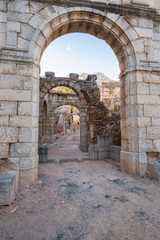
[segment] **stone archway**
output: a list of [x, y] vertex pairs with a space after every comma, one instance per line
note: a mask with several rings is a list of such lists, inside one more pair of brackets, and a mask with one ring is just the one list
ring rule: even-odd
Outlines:
[[160, 71], [159, 64], [160, 60], [159, 53], [159, 39], [160, 31], [158, 27], [160, 19], [159, 9], [151, 9], [149, 0], [147, 6], [140, 1], [139, 5], [129, 2], [130, 6], [119, 3], [119, 5], [105, 3], [100, 1], [93, 3], [89, 1], [85, 1], [85, 7], [79, 6], [77, 1], [68, 6], [57, 6], [48, 1], [29, 1], [33, 4], [19, 4], [19, 0], [9, 2], [6, 0], [1, 6], [1, 35], [0, 39], [1, 53], [1, 87], [0, 91], [1, 109], [1, 155], [3, 159], [8, 159], [12, 168], [20, 171], [20, 186], [28, 186], [37, 181], [38, 155], [38, 135], [39, 81], [39, 66], [41, 57], [48, 44], [58, 37], [71, 32], [82, 32], [91, 34], [106, 41], [111, 47], [115, 53], [119, 61], [121, 72], [120, 78], [121, 82], [121, 117], [122, 137], [121, 170], [136, 175], [143, 175], [146, 173], [147, 159], [147, 154], [160, 153], [159, 140], [160, 142], [160, 116], [159, 91], [160, 85], [159, 81]]
[[[45, 49], [52, 41], [58, 37], [68, 33], [77, 32], [88, 33], [106, 41], [111, 47], [115, 53], [119, 61], [121, 72], [120, 79], [121, 77], [121, 108], [122, 130], [122, 141], [121, 164], [122, 170], [130, 173], [143, 175], [146, 170], [146, 153], [143, 152], [139, 153], [139, 143], [137, 144], [138, 137], [136, 137], [135, 145], [132, 144], [131, 135], [136, 133], [139, 135], [138, 130], [140, 129], [130, 126], [130, 122], [132, 118], [126, 111], [128, 104], [131, 100], [127, 99], [128, 97], [133, 98], [127, 94], [130, 87], [130, 79], [128, 82], [128, 78], [133, 78], [133, 82], [137, 83], [137, 73], [135, 73], [135, 68], [140, 62], [140, 54], [137, 54], [136, 44], [139, 37], [138, 33], [135, 30], [123, 17], [113, 14], [105, 14], [96, 10], [96, 12], [92, 9], [78, 8], [68, 9], [60, 8], [58, 11], [58, 17], [56, 12], [52, 14], [52, 18], [48, 17], [47, 22], [41, 24], [37, 33], [37, 40], [34, 41], [34, 44], [30, 45], [30, 53], [36, 62], [38, 62]], [[36, 26], [36, 18], [39, 16], [34, 16], [30, 22], [34, 28]], [[44, 11], [52, 11], [48, 6]], [[42, 17], [44, 10], [40, 13]], [[44, 43], [42, 45], [38, 44], [38, 42]], [[136, 158], [135, 163], [132, 160]], [[41, 30], [40, 35], [38, 32], [40, 30]], [[47, 16], [50, 16], [49, 12]], [[53, 17], [55, 13], [55, 19]], [[142, 159], [142, 165], [140, 162]]]
[[[79, 109], [80, 107], [80, 101], [77, 95], [70, 94], [56, 93], [52, 92], [54, 93], [48, 93], [45, 97], [45, 101], [43, 102], [47, 102], [49, 106], [49, 108], [47, 112], [44, 112], [44, 110], [42, 110], [42, 124], [41, 123], [41, 117], [39, 120], [39, 135], [40, 139], [39, 140], [39, 144], [46, 143], [51, 144], [49, 143], [53, 143], [54, 139], [53, 141], [53, 117], [55, 109], [61, 106], [68, 105], [74, 106]], [[48, 125], [47, 123], [45, 134], [44, 136], [43, 132], [44, 119], [43, 115], [45, 114], [47, 121]], [[42, 125], [42, 140], [41, 137], [41, 133], [40, 129], [41, 125]], [[44, 106], [44, 103], [43, 104]]]
[[[78, 74], [70, 74], [71, 78], [66, 78], [54, 77], [54, 73], [48, 72], [45, 78], [40, 78], [40, 104], [39, 108], [40, 112], [39, 117], [39, 140], [40, 146], [43, 142], [42, 130], [43, 122], [43, 105], [45, 100], [47, 103], [47, 129], [45, 139], [47, 143], [53, 143], [53, 113], [56, 108], [63, 105], [72, 105], [78, 108], [80, 112], [80, 150], [87, 152], [89, 144], [95, 141], [96, 136], [96, 132], [102, 127], [100, 126], [96, 126], [95, 122], [97, 121], [95, 117], [102, 117], [102, 115], [108, 117], [108, 110], [100, 101], [100, 95], [99, 90], [96, 83], [96, 75], [88, 75], [89, 80], [82, 80], [78, 79]], [[58, 93], [58, 101], [57, 98], [57, 94], [50, 93], [50, 90], [60, 86], [66, 87], [71, 89], [76, 93], [71, 98], [70, 95], [64, 97], [63, 94]], [[102, 108], [103, 114], [100, 114], [95, 112], [97, 108], [97, 104], [100, 104]], [[93, 116], [94, 112], [96, 116]]]

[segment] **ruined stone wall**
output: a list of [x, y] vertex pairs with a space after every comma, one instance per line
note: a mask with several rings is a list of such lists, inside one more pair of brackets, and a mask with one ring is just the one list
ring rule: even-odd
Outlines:
[[107, 108], [109, 109], [110, 113], [120, 113], [120, 82], [107, 82], [109, 83], [102, 82], [102, 100]]
[[[88, 144], [97, 142], [97, 135], [100, 135], [103, 129], [105, 128], [109, 113], [108, 109], [105, 107], [103, 102], [100, 102], [100, 93], [96, 83], [96, 75], [88, 75], [86, 80], [79, 80], [77, 75], [72, 78], [56, 78], [53, 73], [46, 73], [47, 78], [40, 78], [40, 114], [39, 131], [40, 129], [39, 135], [41, 139], [42, 134], [41, 127], [43, 125], [42, 121], [43, 107], [43, 102], [47, 101], [48, 110], [47, 115], [47, 128], [48, 130], [43, 138], [49, 143], [53, 143], [53, 113], [55, 109], [59, 106], [68, 104], [74, 106], [78, 108], [80, 112], [80, 143], [82, 151], [84, 147], [87, 151]], [[63, 96], [63, 94], [49, 93], [52, 88], [58, 86], [62, 86], [69, 87], [77, 93], [76, 95], [66, 94], [66, 97]], [[42, 144], [45, 140], [40, 139], [40, 144]]]
[[109, 117], [107, 121], [105, 129], [104, 128], [101, 134], [102, 135], [111, 135], [113, 138], [113, 142], [112, 144], [117, 146], [121, 146], [121, 128], [120, 124], [121, 120], [120, 118], [120, 114], [111, 114], [113, 115]]

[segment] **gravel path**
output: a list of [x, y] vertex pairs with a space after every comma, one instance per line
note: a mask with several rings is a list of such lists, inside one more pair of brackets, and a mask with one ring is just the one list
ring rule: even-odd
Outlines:
[[156, 181], [144, 178], [129, 176], [121, 172], [118, 166], [102, 161], [86, 161], [81, 163], [75, 162], [69, 162], [58, 164], [54, 163], [46, 164], [40, 164], [39, 171], [39, 184], [29, 189], [24, 189], [19, 192], [15, 200], [10, 207], [0, 207], [0, 240], [26, 240], [30, 239], [35, 240], [149, 240], [160, 239], [160, 190], [159, 185]]
[[66, 158], [72, 158], [74, 157], [79, 158], [88, 157], [88, 153], [82, 152], [83, 151], [79, 150], [80, 136], [78, 132], [77, 134], [69, 135], [60, 136], [54, 143], [48, 146], [48, 158], [51, 159], [57, 159], [57, 160], [65, 157]]

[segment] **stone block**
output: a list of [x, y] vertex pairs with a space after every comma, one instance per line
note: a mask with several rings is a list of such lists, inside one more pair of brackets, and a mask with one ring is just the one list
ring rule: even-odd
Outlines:
[[45, 17], [44, 17], [37, 13], [37, 14], [32, 17], [29, 22], [29, 23], [33, 28], [38, 29], [41, 24], [45, 21]]
[[17, 33], [15, 32], [7, 32], [7, 45], [12, 46], [16, 46], [17, 44]]
[[160, 95], [160, 84], [151, 84], [149, 85], [150, 89], [150, 94], [154, 94], [152, 95], [156, 94], [154, 95]]
[[35, 29], [29, 25], [21, 23], [21, 31], [20, 36], [21, 38], [29, 40], [29, 41], [32, 40], [32, 39]]
[[1, 33], [0, 42], [0, 46], [5, 46], [6, 44], [6, 33]]
[[7, 20], [7, 13], [5, 12], [0, 12], [0, 22], [6, 22]]
[[6, 30], [7, 23], [6, 25], [6, 23], [2, 23], [1, 21], [1, 27], [0, 32], [2, 33], [6, 33], [7, 28]]
[[18, 115], [23, 116], [38, 116], [39, 114], [39, 105], [35, 103], [29, 102], [19, 102], [18, 105]]
[[94, 160], [98, 159], [98, 152], [96, 148], [95, 150], [95, 145], [91, 144], [90, 144], [88, 148], [88, 153], [89, 159]]
[[10, 32], [20, 32], [20, 23], [18, 22], [14, 22], [8, 21], [7, 24], [7, 31]]
[[153, 140], [153, 145], [155, 153], [156, 152], [160, 152], [160, 136], [158, 140]]
[[137, 122], [137, 126], [140, 127], [144, 127], [151, 126], [152, 122], [150, 117], [138, 117]]
[[69, 77], [75, 80], [78, 80], [79, 76], [79, 74], [75, 73], [71, 73], [70, 72]]
[[17, 71], [17, 66], [15, 62], [11, 62], [9, 63], [5, 61], [1, 61], [0, 66], [0, 73], [3, 74], [7, 74], [7, 75], [11, 74], [12, 75], [16, 75]]
[[130, 86], [130, 95], [137, 95], [135, 94], [142, 95], [149, 95], [149, 84], [147, 83], [143, 83], [139, 82], [137, 83], [131, 83]]
[[[132, 143], [132, 151], [147, 152], [153, 151], [153, 147], [154, 149], [153, 144], [153, 140], [142, 139], [142, 141], [141, 139], [138, 143], [138, 140], [132, 141], [133, 145]], [[135, 149], [133, 146], [134, 142], [136, 146], [137, 144], [137, 146]]]
[[98, 144], [98, 146], [108, 146], [113, 144], [113, 137], [109, 135], [104, 135], [100, 136], [97, 136]]
[[0, 114], [0, 126], [8, 126], [9, 117], [7, 116], [1, 116]]
[[110, 151], [112, 152], [119, 153], [121, 152], [121, 146], [112, 145], [108, 146], [110, 147]]
[[114, 152], [110, 152], [110, 159], [111, 159], [117, 162], [120, 162], [120, 152], [119, 154]]
[[36, 81], [38, 77], [39, 79], [39, 68], [38, 66], [34, 64], [25, 63], [21, 63], [16, 65], [17, 67], [17, 71], [18, 75], [25, 77], [29, 77], [36, 78]]
[[43, 27], [42, 31], [43, 35], [47, 38], [50, 36], [53, 31], [49, 23], [44, 26], [46, 27]]
[[18, 142], [18, 128], [14, 127], [0, 127], [0, 142], [3, 143], [13, 143]]
[[159, 96], [155, 95], [137, 95], [137, 99], [136, 103], [138, 104], [155, 105], [159, 102]]
[[38, 126], [38, 119], [37, 117], [25, 116], [12, 116], [11, 115], [10, 120], [9, 122], [10, 126], [18, 127], [22, 127], [31, 128], [29, 127], [37, 128]]
[[120, 146], [110, 145], [110, 159], [115, 160], [115, 161], [120, 162], [120, 157], [121, 147]]
[[14, 75], [0, 75], [0, 84], [1, 88], [8, 89], [12, 89], [10, 88], [17, 89], [22, 89], [23, 87], [23, 81], [18, 77], [20, 76]]
[[7, 89], [0, 89], [0, 100], [9, 101], [31, 101], [31, 91], [27, 90], [23, 90]]
[[144, 116], [149, 117], [160, 117], [160, 105], [144, 105]]
[[25, 3], [27, 2], [24, 0], [19, 1], [21, 2], [17, 1], [9, 1], [8, 4], [8, 9], [13, 10], [17, 12], [21, 12], [25, 15], [27, 13], [29, 13], [29, 5]]
[[29, 90], [34, 90], [39, 91], [39, 84], [37, 80], [37, 79], [31, 77], [27, 77], [21, 76], [24, 81], [23, 80], [24, 88], [24, 89]]
[[33, 16], [31, 13], [25, 13], [24, 15], [24, 12], [19, 12], [15, 11], [12, 9], [11, 11], [10, 9], [10, 14], [8, 14], [7, 19], [9, 21], [14, 21], [19, 22], [28, 23], [29, 19]]
[[84, 152], [88, 152], [88, 143], [84, 143], [86, 144], [81, 144], [81, 150]]
[[97, 79], [97, 75], [93, 75], [89, 74], [89, 76], [88, 74], [86, 80], [89, 81], [96, 81]]
[[39, 102], [39, 91], [36, 91], [32, 90], [32, 102], [37, 103]]
[[110, 150], [110, 146], [109, 145], [107, 146], [100, 146], [96, 145], [98, 146], [98, 151], [101, 152], [109, 152]]
[[160, 163], [158, 162], [156, 163], [148, 163], [147, 166], [147, 170], [149, 173], [150, 177], [155, 179], [159, 181], [160, 184]]
[[20, 165], [20, 158], [8, 158], [8, 162], [11, 169], [17, 171], [19, 171]]
[[160, 139], [160, 126], [158, 127], [159, 126], [155, 127], [147, 127], [147, 139], [152, 139], [157, 140], [155, 139]]
[[20, 170], [27, 170], [31, 169], [38, 168], [38, 166], [39, 156], [33, 156], [35, 157], [25, 158], [20, 158]]
[[152, 126], [160, 126], [160, 116], [158, 117], [152, 117]]
[[24, 158], [29, 157], [36, 156], [38, 151], [38, 147], [37, 143], [14, 143], [16, 144], [11, 144], [10, 153], [10, 158]]
[[33, 53], [33, 57], [34, 61], [39, 62], [39, 61], [41, 58], [41, 51], [42, 51], [41, 47], [37, 44], [35, 43], [33, 47], [34, 48]]
[[122, 171], [129, 174], [141, 176], [145, 176], [146, 175], [147, 167], [147, 158], [146, 153], [142, 153], [130, 152], [121, 151], [120, 158], [121, 167], [121, 171]]
[[0, 7], [1, 11], [6, 12], [7, 8], [7, 6], [5, 5], [7, 5], [5, 0], [1, 0], [0, 5]]
[[55, 72], [45, 72], [45, 76], [46, 78], [55, 77]]
[[19, 131], [19, 142], [27, 142], [25, 143], [29, 142], [27, 143], [34, 142], [38, 142], [38, 128], [20, 128]]
[[129, 117], [133, 118], [138, 117], [143, 117], [144, 110], [144, 106], [142, 105], [129, 105], [131, 106], [126, 106], [125, 110], [126, 108], [126, 113], [127, 119]]
[[145, 72], [143, 74], [143, 78], [144, 82], [150, 83], [159, 84], [159, 80], [160, 76], [157, 74]]
[[8, 158], [9, 154], [9, 143], [0, 143], [0, 159], [3, 158]]
[[136, 53], [140, 53], [145, 51], [144, 39], [142, 38], [140, 38], [134, 41], [134, 48], [136, 52]]
[[153, 38], [153, 29], [146, 28], [136, 27], [135, 28], [135, 29], [139, 36], [149, 38]]
[[38, 37], [36, 41], [37, 45], [40, 46], [40, 47], [45, 45], [46, 39], [41, 33], [38, 35]]
[[18, 48], [26, 50], [28, 50], [30, 43], [29, 41], [20, 37], [18, 37], [18, 39], [17, 44]]
[[110, 152], [109, 151], [105, 152], [103, 152], [99, 151], [98, 154], [98, 159], [102, 160], [105, 159], [110, 159]]
[[99, 147], [98, 144], [94, 144], [94, 150], [98, 152], [99, 151]]
[[9, 205], [14, 200], [16, 191], [17, 191], [18, 185], [18, 172], [16, 171], [8, 171], [8, 172], [1, 176], [0, 177], [0, 205]]

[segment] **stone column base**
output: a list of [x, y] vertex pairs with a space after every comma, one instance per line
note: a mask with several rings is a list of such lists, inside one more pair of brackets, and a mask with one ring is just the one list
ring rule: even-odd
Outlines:
[[145, 176], [147, 171], [147, 157], [146, 153], [142, 153], [130, 152], [121, 151], [120, 156], [121, 171], [124, 172], [128, 174], [141, 176]]
[[9, 158], [9, 162], [11, 169], [19, 171], [19, 188], [28, 187], [29, 187], [33, 184], [36, 184], [38, 179], [38, 162], [39, 156], [33, 156], [35, 157], [21, 158]]

